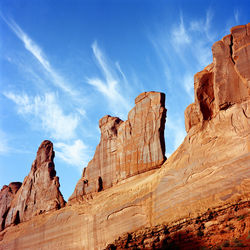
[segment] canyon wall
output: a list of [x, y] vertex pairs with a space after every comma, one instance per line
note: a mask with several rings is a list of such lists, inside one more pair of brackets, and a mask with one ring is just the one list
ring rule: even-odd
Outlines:
[[[183, 142], [175, 152], [158, 168], [149, 164], [150, 171], [131, 171], [130, 167], [124, 172], [127, 178], [119, 177], [112, 177], [112, 181], [105, 187], [105, 177], [102, 173], [104, 167], [97, 158], [110, 159], [106, 161], [109, 171], [115, 166], [110, 163], [112, 152], [119, 152], [119, 129], [129, 123], [123, 122], [117, 118], [106, 116], [100, 122], [102, 137], [93, 159], [83, 174], [79, 190], [73, 194], [72, 202], [61, 209], [35, 216], [26, 221], [15, 226], [6, 227], [0, 234], [0, 249], [102, 249], [124, 233], [131, 232], [144, 227], [153, 227], [160, 224], [174, 225], [201, 215], [206, 212], [224, 208], [245, 201], [249, 201], [250, 195], [250, 105], [249, 80], [250, 58], [249, 30], [250, 24], [232, 28], [231, 34], [213, 45], [213, 62], [202, 71], [196, 74], [194, 79], [195, 93], [195, 102], [188, 107], [185, 112], [185, 122], [187, 134]], [[150, 129], [155, 126], [146, 126], [142, 133], [155, 134]], [[103, 183], [101, 190], [97, 184], [100, 175]], [[94, 170], [93, 180], [89, 172], [91, 163]], [[11, 204], [13, 204], [22, 189], [20, 188]], [[155, 157], [163, 162], [165, 157]], [[118, 167], [118, 176], [122, 173]], [[151, 117], [157, 120], [158, 115]], [[111, 155], [104, 156], [108, 151]], [[88, 181], [91, 188], [87, 189]], [[113, 172], [110, 176], [117, 176]], [[123, 129], [126, 138], [128, 136]], [[139, 135], [142, 131], [136, 131]], [[137, 145], [131, 147], [136, 149]]]

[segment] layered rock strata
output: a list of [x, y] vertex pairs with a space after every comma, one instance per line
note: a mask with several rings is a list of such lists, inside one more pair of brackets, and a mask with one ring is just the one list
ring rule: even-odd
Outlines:
[[13, 182], [8, 185], [4, 185], [0, 192], [0, 231], [4, 229], [5, 227], [5, 220], [10, 208], [11, 203], [14, 198], [15, 195], [21, 186], [23, 184], [19, 182]]
[[11, 202], [5, 221], [5, 227], [9, 226], [13, 223], [15, 225], [25, 221], [30, 220], [33, 216], [44, 213], [49, 211], [58, 209], [64, 206], [65, 202], [61, 193], [59, 189], [60, 185], [59, 183], [59, 179], [56, 175], [55, 167], [53, 162], [54, 156], [53, 145], [49, 140], [43, 141], [38, 150], [36, 158], [33, 163], [29, 175], [24, 179], [23, 183]]
[[[230, 63], [223, 66], [217, 68], [217, 73], [211, 69], [215, 67], [216, 60], [200, 74], [202, 81], [195, 80], [196, 101], [186, 112], [186, 122], [189, 126], [187, 136], [179, 147], [164, 163], [161, 168], [135, 175], [93, 195], [93, 199], [89, 199], [53, 212], [34, 217], [30, 220], [17, 226], [9, 227], [0, 233], [0, 249], [102, 249], [124, 233], [131, 232], [147, 227], [153, 228], [164, 223], [175, 230], [173, 226], [200, 217], [208, 211], [219, 211], [233, 204], [248, 204], [250, 197], [250, 93], [238, 91], [240, 99], [229, 93], [232, 89], [239, 90], [239, 81], [248, 85], [249, 53], [242, 53], [249, 50], [248, 42], [239, 50], [235, 49], [247, 40], [249, 35], [249, 24], [245, 26], [238, 26], [232, 29], [232, 35], [237, 33], [241, 40], [234, 38], [229, 55], [227, 49], [223, 50], [225, 54], [222, 58], [231, 59], [234, 54], [240, 56], [233, 61], [239, 60], [236, 73], [241, 76], [233, 82], [221, 81], [224, 85], [218, 85], [218, 78], [213, 75], [223, 73], [225, 77], [231, 69]], [[224, 223], [219, 217], [215, 218], [215, 224], [205, 224], [201, 228], [208, 243], [204, 246], [210, 246], [209, 233], [218, 232], [227, 235], [248, 237], [249, 225], [242, 217], [249, 219], [248, 210], [244, 208], [244, 213], [231, 213], [234, 217]], [[196, 224], [188, 228], [191, 235], [201, 233]], [[226, 226], [230, 227], [231, 220], [234, 228], [235, 235], [228, 231], [224, 233]], [[150, 247], [152, 240], [147, 238], [144, 244]], [[228, 64], [228, 70], [222, 68]], [[172, 237], [165, 243], [171, 243]], [[234, 247], [235, 242], [228, 242]], [[216, 95], [218, 89], [221, 96]], [[216, 225], [217, 218], [220, 224]], [[234, 83], [236, 88], [231, 88]], [[226, 219], [223, 214], [221, 219]], [[236, 69], [236, 63], [232, 66]], [[244, 223], [238, 223], [242, 219]], [[196, 86], [198, 82], [201, 87]], [[214, 86], [221, 86], [215, 89]], [[215, 52], [214, 57], [218, 56]], [[223, 91], [227, 92], [224, 96]]]
[[69, 201], [81, 200], [83, 195], [101, 191], [126, 178], [160, 167], [165, 160], [165, 150], [164, 133], [166, 113], [165, 104], [165, 94], [157, 92], [146, 92], [139, 95], [135, 100], [135, 107], [128, 113], [128, 120], [123, 121], [117, 117], [105, 116], [99, 121], [99, 127], [101, 131], [101, 137], [100, 142], [96, 149], [95, 155], [83, 172], [82, 177], [77, 184], [74, 192]]
[[195, 249], [243, 249], [250, 249], [250, 243], [249, 239], [250, 235], [250, 220], [249, 216], [250, 208], [250, 202], [242, 202], [244, 203], [235, 204], [222, 209], [210, 210], [196, 218], [172, 225], [163, 224], [152, 227], [144, 228], [134, 232], [127, 232], [105, 248], [107, 250], [138, 249]]
[[250, 24], [238, 26], [231, 29], [231, 34], [224, 37], [222, 40], [215, 43], [212, 48], [213, 56], [213, 63], [208, 66], [202, 71], [197, 73], [194, 77], [195, 102], [187, 107], [185, 114], [185, 124], [187, 133], [194, 126], [209, 120], [216, 116], [220, 110], [224, 110], [237, 103], [241, 103], [245, 101], [249, 98], [250, 92]]

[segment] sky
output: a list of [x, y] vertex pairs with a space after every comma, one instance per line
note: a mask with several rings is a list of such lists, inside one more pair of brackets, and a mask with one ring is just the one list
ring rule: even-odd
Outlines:
[[22, 182], [29, 172], [39, 146], [44, 139], [53, 141], [55, 153], [55, 167], [61, 183], [60, 189], [66, 200], [72, 193], [83, 169], [91, 159], [100, 140], [99, 119], [108, 114], [126, 120], [128, 112], [134, 105], [134, 99], [141, 93], [147, 91], [160, 91], [166, 94], [167, 117], [165, 131], [166, 155], [170, 156], [178, 147], [186, 135], [184, 121], [184, 109], [194, 101], [193, 86], [193, 75], [212, 62], [211, 45], [230, 32], [230, 27], [248, 23], [250, 19], [250, 5], [248, 0], [227, 1], [221, 0], [199, 1], [173, 0], [81, 0], [5, 0], [0, 2], [0, 186], [16, 181]]

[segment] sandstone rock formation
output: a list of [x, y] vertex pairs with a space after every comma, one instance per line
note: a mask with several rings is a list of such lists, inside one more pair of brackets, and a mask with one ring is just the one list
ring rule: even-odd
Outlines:
[[13, 182], [8, 185], [4, 185], [0, 192], [0, 231], [4, 229], [5, 227], [5, 220], [8, 212], [10, 208], [10, 205], [15, 195], [21, 186], [23, 184], [19, 182]]
[[224, 37], [222, 40], [215, 43], [212, 48], [213, 56], [213, 63], [208, 66], [202, 71], [197, 73], [194, 78], [195, 103], [189, 105], [185, 112], [185, 124], [187, 133], [195, 125], [197, 125], [216, 116], [220, 110], [224, 110], [237, 103], [241, 103], [249, 98], [250, 92], [250, 45], [249, 47], [250, 39], [250, 24], [238, 26], [231, 29], [231, 34]]
[[78, 182], [74, 192], [68, 201], [81, 200], [83, 195], [101, 191], [122, 180], [140, 173], [160, 167], [165, 160], [165, 150], [164, 133], [166, 113], [165, 104], [165, 94], [156, 92], [146, 92], [139, 95], [135, 100], [135, 107], [128, 113], [128, 119], [124, 122], [117, 117], [105, 116], [99, 121], [99, 125], [101, 132], [101, 139], [99, 144], [96, 149], [95, 155], [83, 172], [82, 178]]
[[64, 206], [65, 202], [62, 195], [59, 190], [59, 179], [56, 175], [53, 161], [54, 157], [53, 145], [49, 140], [43, 141], [38, 150], [36, 158], [32, 165], [31, 170], [28, 176], [24, 180], [22, 185], [11, 202], [9, 210], [5, 220], [5, 225], [6, 227], [12, 224], [18, 224], [21, 222], [29, 220], [34, 216], [49, 211], [58, 209]]
[[[177, 225], [181, 226], [186, 222], [200, 217], [208, 211], [221, 211], [235, 204], [243, 204], [250, 199], [250, 122], [249, 63], [249, 24], [245, 26], [238, 26], [232, 29], [232, 34], [213, 46], [214, 62], [195, 76], [195, 102], [188, 107], [185, 113], [188, 134], [180, 146], [164, 163], [160, 168], [134, 175], [115, 184], [110, 188], [105, 188], [104, 175], [99, 175], [103, 178], [102, 187], [103, 191], [94, 193], [93, 199], [85, 199], [77, 204], [72, 204], [52, 213], [35, 216], [25, 223], [7, 228], [0, 233], [0, 249], [102, 249], [124, 233], [132, 232], [145, 227], [153, 228], [164, 223], [169, 229]], [[107, 117], [101, 120], [102, 135], [113, 139], [108, 139], [105, 148], [120, 150], [116, 147], [119, 136], [114, 135], [120, 133], [120, 128], [130, 123], [122, 122], [116, 118]], [[235, 213], [236, 218], [231, 218], [235, 234], [228, 232], [224, 234], [233, 237], [241, 234], [245, 237], [250, 228], [249, 223], [237, 223], [249, 212], [243, 206], [244, 213]], [[204, 229], [201, 223], [197, 222], [201, 226], [205, 237], [208, 232], [223, 232], [225, 226], [230, 227], [230, 222], [219, 220], [218, 229], [215, 224], [204, 223]], [[96, 181], [99, 177], [98, 168], [92, 164]], [[199, 230], [195, 224], [188, 229], [192, 234]], [[103, 153], [102, 139], [98, 150]], [[233, 43], [228, 43], [229, 36], [233, 37]], [[80, 188], [79, 193], [84, 195], [85, 189]], [[98, 187], [92, 185], [94, 191], [98, 191]], [[151, 238], [145, 244], [150, 246]], [[84, 175], [90, 177], [86, 169]], [[201, 236], [199, 243], [204, 240]], [[98, 158], [94, 161], [99, 162]]]
[[225, 249], [250, 249], [249, 233], [250, 223], [249, 215], [250, 207], [249, 209], [250, 202], [243, 202], [243, 203], [232, 205], [222, 209], [212, 210], [208, 210], [207, 212], [196, 218], [184, 221], [184, 222], [173, 225], [159, 225], [152, 227], [143, 228], [134, 232], [128, 232], [123, 235], [107, 246], [106, 250], [138, 249]]

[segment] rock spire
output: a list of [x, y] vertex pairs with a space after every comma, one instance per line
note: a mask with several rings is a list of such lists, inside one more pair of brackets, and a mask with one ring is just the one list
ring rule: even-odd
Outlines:
[[[17, 224], [21, 222], [26, 221], [30, 219], [34, 216], [49, 211], [58, 209], [64, 206], [65, 202], [61, 193], [59, 189], [60, 185], [59, 183], [59, 179], [56, 175], [55, 167], [53, 162], [54, 156], [53, 145], [51, 141], [44, 140], [38, 149], [36, 158], [33, 163], [29, 175], [25, 177], [23, 183], [13, 198], [6, 214], [2, 223], [6, 227], [12, 224]], [[16, 192], [12, 192], [13, 195]], [[15, 191], [18, 189], [16, 187]]]

